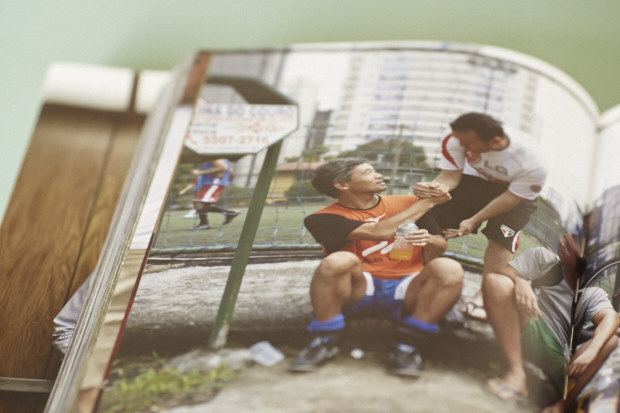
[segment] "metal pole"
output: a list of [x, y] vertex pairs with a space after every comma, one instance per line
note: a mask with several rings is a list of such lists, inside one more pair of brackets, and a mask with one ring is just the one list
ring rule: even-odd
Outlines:
[[251, 156], [251, 161], [248, 174], [246, 180], [245, 187], [248, 188], [251, 186], [251, 181], [252, 175], [254, 171], [256, 160], [257, 155], [256, 153]]
[[390, 180], [390, 187], [388, 190], [389, 195], [394, 193], [394, 189], [396, 185], [397, 179], [397, 175], [399, 167], [400, 158], [402, 150], [402, 137], [404, 125], [399, 123], [398, 128], [397, 142], [395, 146], [394, 155], [395, 158], [393, 162]]
[[209, 340], [209, 346], [214, 349], [220, 348], [226, 345], [227, 337], [234, 308], [242, 280], [255, 237], [269, 188], [283, 140], [280, 140], [268, 148], [248, 209], [248, 214], [245, 220], [229, 274], [216, 319]]

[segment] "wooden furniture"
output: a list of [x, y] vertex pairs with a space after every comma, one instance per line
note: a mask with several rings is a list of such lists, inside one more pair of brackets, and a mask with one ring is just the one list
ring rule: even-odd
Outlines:
[[3, 221], [0, 230], [0, 323], [2, 337], [0, 343], [0, 412], [38, 412], [43, 411], [51, 384], [60, 366], [60, 353], [52, 348], [53, 318], [94, 268], [102, 248], [144, 121], [144, 116], [130, 111], [122, 113], [71, 107], [48, 103], [43, 106]]

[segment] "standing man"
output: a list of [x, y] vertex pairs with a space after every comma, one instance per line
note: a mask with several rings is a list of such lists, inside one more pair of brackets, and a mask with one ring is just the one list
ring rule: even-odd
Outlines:
[[398, 260], [389, 257], [397, 227], [407, 219], [418, 220], [418, 226], [440, 234], [440, 228], [433, 229], [432, 220], [419, 220], [431, 208], [450, 199], [448, 192], [421, 200], [412, 195], [378, 195], [387, 188], [381, 175], [363, 159], [346, 158], [329, 162], [317, 169], [312, 185], [321, 192], [338, 201], [306, 217], [304, 224], [322, 246], [326, 255], [315, 272], [309, 288], [314, 315], [307, 329], [313, 335], [310, 343], [291, 364], [290, 370], [298, 372], [311, 371], [338, 353], [340, 335], [345, 326], [345, 318], [370, 315], [383, 317], [396, 321], [397, 327], [387, 361], [388, 371], [398, 375], [419, 376], [423, 369], [420, 348], [430, 341], [438, 330], [438, 321], [449, 311], [459, 298], [462, 286], [463, 270], [456, 261], [438, 256], [445, 251], [446, 242], [441, 235], [433, 235], [426, 229], [412, 230], [406, 238], [413, 246], [413, 253], [410, 259]]
[[[448, 239], [475, 233], [482, 223], [488, 222], [483, 231], [489, 242], [484, 256], [483, 276], [503, 269], [518, 249], [519, 233], [536, 209], [536, 200], [546, 179], [546, 170], [541, 156], [533, 147], [514, 132], [506, 133], [500, 122], [483, 113], [465, 113], [450, 123], [451, 131], [442, 141], [442, 157], [440, 161], [441, 173], [431, 182], [419, 182], [414, 187], [414, 194], [421, 198], [433, 197], [445, 190], [451, 191], [452, 201], [433, 209], [433, 214], [443, 231], [444, 237]], [[480, 290], [471, 302], [467, 303], [464, 313], [474, 318], [485, 320], [486, 316]]]
[[[570, 407], [577, 396], [598, 370], [609, 355], [617, 347], [618, 337], [614, 334], [619, 325], [618, 315], [612, 306], [605, 291], [595, 286], [583, 289], [575, 311], [575, 319], [571, 320], [571, 307], [580, 275], [585, 265], [581, 264], [577, 245], [571, 235], [567, 234], [560, 241], [557, 255], [542, 247], [529, 249], [513, 260], [501, 272], [488, 274], [482, 281], [484, 300], [489, 320], [508, 364], [508, 370], [504, 376], [487, 382], [489, 390], [505, 401], [528, 395], [523, 359], [524, 355], [544, 370], [560, 394], [563, 394], [565, 375], [572, 380], [566, 400], [561, 399], [553, 405], [548, 407], [544, 412], [561, 412]], [[593, 336], [580, 347], [574, 355], [570, 355], [571, 327], [573, 323], [578, 327], [591, 320], [596, 326]], [[537, 295], [531, 287], [536, 285]]]
[[225, 217], [224, 225], [229, 223], [240, 213], [236, 211], [223, 209], [215, 204], [219, 201], [220, 194], [230, 182], [230, 161], [224, 158], [220, 158], [212, 161], [205, 161], [202, 165], [201, 169], [192, 169], [191, 173], [197, 178], [194, 183], [187, 186], [180, 191], [179, 195], [186, 193], [189, 189], [194, 188], [194, 194], [193, 203], [198, 215], [200, 222], [194, 229], [211, 229], [207, 216], [208, 212], [215, 212], [223, 214]]

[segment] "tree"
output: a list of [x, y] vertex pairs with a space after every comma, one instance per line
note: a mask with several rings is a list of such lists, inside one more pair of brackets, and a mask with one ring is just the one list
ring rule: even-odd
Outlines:
[[[426, 159], [424, 148], [414, 145], [411, 141], [394, 138], [387, 140], [379, 139], [363, 144], [352, 150], [340, 152], [338, 158], [347, 157], [359, 157], [373, 161], [379, 161], [388, 165], [392, 165], [396, 156], [398, 156], [398, 167], [420, 170], [427, 170], [431, 168]], [[400, 155], [398, 152], [398, 146], [400, 146]]]
[[321, 156], [327, 151], [327, 147], [323, 146], [319, 146], [312, 149], [306, 149], [302, 151], [301, 156], [284, 158], [286, 162], [297, 162], [301, 160], [303, 162], [316, 162], [321, 160]]
[[289, 188], [284, 193], [285, 197], [290, 198], [294, 198], [298, 196], [303, 197], [319, 197], [323, 196], [313, 187], [310, 181], [305, 180], [303, 181], [297, 181]]

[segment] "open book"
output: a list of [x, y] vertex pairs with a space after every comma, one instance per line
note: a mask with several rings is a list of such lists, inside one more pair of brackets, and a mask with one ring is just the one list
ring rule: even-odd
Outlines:
[[[602, 289], [615, 311], [620, 310], [617, 259], [620, 254], [620, 107], [600, 114], [588, 94], [563, 72], [539, 60], [512, 51], [482, 45], [413, 41], [409, 42], [297, 45], [266, 50], [199, 52], [177, 68], [148, 117], [112, 227], [95, 271], [80, 321], [47, 407], [48, 411], [65, 411], [78, 400], [78, 392], [106, 385], [97, 407], [102, 412], [124, 403], [122, 389], [134, 384], [127, 376], [131, 364], [141, 356], [159, 354], [151, 368], [161, 368], [162, 358], [195, 357], [197, 368], [203, 354], [188, 352], [194, 348], [248, 347], [255, 341], [270, 340], [290, 359], [301, 349], [306, 325], [313, 315], [308, 290], [314, 270], [322, 257], [322, 249], [302, 225], [305, 217], [333, 202], [310, 186], [312, 171], [330, 159], [357, 157], [366, 158], [383, 177], [389, 194], [411, 194], [414, 183], [433, 180], [438, 175], [443, 134], [452, 120], [466, 112], [485, 112], [534, 142], [547, 161], [547, 178], [537, 200], [538, 208], [523, 231], [517, 257], [529, 249], [544, 248], [555, 255], [564, 233], [573, 234], [586, 261], [576, 297], [587, 287]], [[275, 392], [264, 386], [234, 387], [242, 380], [232, 379], [214, 399], [205, 403], [202, 411], [224, 411], [238, 395], [239, 411], [309, 411], [312, 402], [326, 411], [362, 411], [375, 389], [399, 412], [409, 405], [433, 406], [433, 411], [449, 411], [464, 406], [477, 411], [509, 411], [513, 407], [485, 389], [486, 379], [505, 374], [505, 358], [488, 323], [465, 318], [460, 310], [480, 286], [486, 238], [475, 234], [449, 240], [445, 256], [457, 260], [466, 270], [462, 297], [442, 323], [441, 343], [430, 353], [425, 380], [391, 382], [392, 390], [368, 385], [389, 377], [376, 369], [387, 327], [383, 325], [352, 325], [352, 356], [369, 355], [350, 368], [351, 359], [341, 351], [344, 366], [329, 371], [331, 375], [350, 375], [349, 387], [319, 386], [325, 376], [290, 376], [283, 369], [259, 379], [286, 390]], [[502, 390], [502, 396], [526, 399], [517, 411], [537, 411], [562, 399], [575, 383], [566, 379], [562, 388], [554, 384], [545, 367], [526, 359], [530, 398]], [[618, 351], [614, 351], [569, 407], [587, 409], [606, 391], [618, 401]], [[223, 158], [227, 159], [226, 189], [206, 207], [192, 202], [194, 178]], [[597, 333], [590, 319], [567, 332], [573, 352]], [[148, 400], [151, 405], [174, 406], [191, 400], [191, 395]], [[112, 317], [110, 303], [122, 310]], [[242, 376], [255, 367], [246, 367], [236, 374]], [[196, 386], [195, 394], [208, 391]]]

